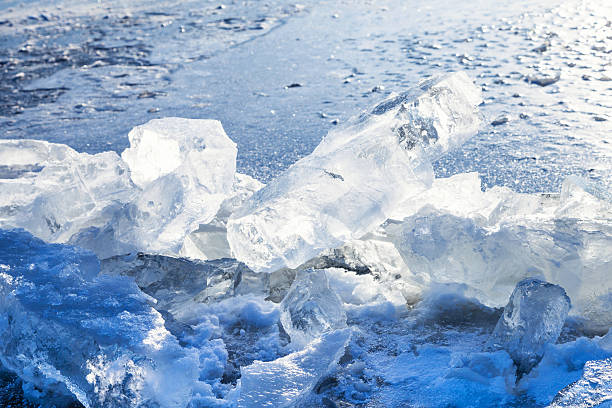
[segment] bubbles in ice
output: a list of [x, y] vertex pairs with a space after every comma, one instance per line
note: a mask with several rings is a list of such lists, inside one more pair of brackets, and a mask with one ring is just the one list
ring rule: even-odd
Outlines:
[[494, 331], [487, 343], [487, 349], [503, 349], [507, 351], [516, 364], [519, 376], [529, 372], [541, 359], [544, 353], [544, 346], [548, 343], [554, 343], [558, 338], [570, 308], [570, 300], [562, 287], [536, 279], [530, 278], [518, 283], [496, 326]]
[[343, 303], [334, 290], [330, 288], [325, 270], [301, 270], [297, 275], [290, 289], [281, 303], [281, 311], [280, 320], [284, 329], [291, 338], [292, 343], [298, 347], [303, 346], [327, 331], [341, 328], [346, 326], [346, 315], [343, 309]]

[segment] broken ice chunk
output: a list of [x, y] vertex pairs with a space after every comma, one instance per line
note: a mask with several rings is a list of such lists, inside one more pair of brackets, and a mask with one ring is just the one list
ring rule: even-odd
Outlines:
[[541, 361], [544, 351], [544, 346], [548, 343], [554, 343], [558, 338], [570, 308], [570, 300], [562, 287], [532, 278], [528, 278], [518, 283], [486, 346], [490, 350], [503, 349], [507, 351], [516, 364], [519, 377], [528, 372]]
[[161, 119], [154, 119], [131, 130], [129, 134], [130, 147], [121, 154], [122, 159], [127, 163], [130, 169], [131, 177], [135, 184], [144, 189], [147, 185], [160, 178], [171, 173], [188, 175], [194, 178], [197, 185], [205, 187], [211, 195], [218, 192], [228, 193], [232, 185], [235, 171], [235, 161], [237, 150], [235, 143], [228, 138], [220, 122], [215, 120], [176, 118], [169, 117]]
[[325, 334], [313, 342], [305, 349], [270, 362], [257, 361], [246, 367], [241, 368], [241, 375], [238, 402], [238, 407], [284, 407], [291, 406], [308, 395], [319, 379], [328, 373], [343, 355], [351, 334], [350, 329], [342, 329]]
[[301, 270], [298, 274], [287, 294], [281, 303], [281, 313], [280, 320], [286, 332], [291, 337], [291, 341], [297, 348], [305, 345], [325, 332], [336, 329], [346, 327], [346, 315], [343, 309], [343, 303], [334, 290], [330, 288], [325, 270]]
[[0, 357], [2, 364], [32, 386], [60, 396], [73, 395], [86, 407], [186, 407], [199, 378], [199, 363], [197, 351], [181, 347], [176, 339], [165, 329], [163, 317], [149, 305], [150, 300], [130, 279], [123, 277], [96, 276], [99, 270], [97, 258], [90, 252], [74, 247], [46, 243], [21, 230], [8, 231], [0, 230], [0, 338]]
[[234, 256], [256, 271], [270, 272], [285, 266], [295, 268], [317, 255], [323, 249], [338, 247], [348, 240], [358, 238], [379, 225], [388, 218], [390, 211], [401, 201], [426, 189], [433, 180], [431, 161], [476, 133], [480, 121], [475, 109], [481, 100], [479, 91], [463, 72], [430, 79], [401, 95], [392, 97], [377, 106], [369, 113], [355, 119], [345, 127], [330, 132], [313, 152], [290, 167], [286, 172], [259, 191], [231, 216], [228, 225], [228, 240]]
[[601, 407], [603, 403], [612, 403], [612, 357], [601, 360], [588, 361], [584, 366], [582, 378], [566, 387], [557, 394], [550, 405], [551, 408], [564, 407]]
[[127, 167], [114, 152], [107, 152], [94, 155], [79, 153], [64, 145], [34, 140], [0, 140], [0, 228], [24, 228], [38, 237], [50, 242], [66, 242], [83, 228], [102, 227], [117, 208], [134, 197], [134, 187], [130, 180]]
[[132, 180], [143, 190], [119, 223], [116, 234], [121, 241], [134, 243], [139, 248], [167, 254], [178, 254], [186, 235], [197, 229], [199, 225], [210, 222], [218, 211], [222, 203], [232, 192], [235, 170], [237, 149], [235, 143], [229, 139], [218, 121], [176, 118], [154, 119], [144, 125], [135, 127], [129, 134], [130, 147], [122, 153], [122, 157], [129, 167]]

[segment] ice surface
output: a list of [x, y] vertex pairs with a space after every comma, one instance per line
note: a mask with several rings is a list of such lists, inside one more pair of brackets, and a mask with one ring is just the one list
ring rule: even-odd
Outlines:
[[[385, 231], [396, 246], [410, 271], [404, 277], [418, 285], [428, 285], [434, 283], [462, 283], [468, 286], [469, 294], [488, 306], [501, 307], [518, 282], [530, 275], [564, 287], [572, 301], [572, 314], [587, 318], [594, 329], [606, 331], [612, 324], [612, 317], [607, 311], [611, 303], [612, 282], [609, 278], [612, 255], [612, 216], [610, 203], [602, 198], [594, 187], [581, 186], [579, 179], [567, 179], [560, 195], [540, 194], [519, 194], [499, 187], [478, 194], [475, 188], [466, 188], [467, 196], [462, 199], [451, 192], [447, 202], [442, 195], [429, 193], [433, 201], [422, 200], [419, 212], [398, 222], [394, 221], [385, 224]], [[452, 200], [458, 200], [457, 210], [448, 209]], [[480, 198], [483, 206], [476, 205]], [[410, 212], [419, 207], [411, 206]]]
[[588, 361], [584, 366], [582, 378], [561, 390], [554, 399], [550, 407], [568, 407], [581, 408], [610, 406], [612, 403], [612, 357], [602, 360]]
[[122, 158], [129, 166], [131, 178], [142, 190], [126, 217], [130, 222], [118, 222], [117, 235], [120, 240], [134, 243], [139, 248], [173, 254], [178, 253], [186, 235], [198, 228], [199, 224], [210, 222], [218, 211], [222, 203], [232, 192], [236, 167], [236, 145], [226, 135], [219, 121], [176, 118], [154, 119], [145, 124], [134, 128], [129, 135], [130, 147], [122, 153]]
[[297, 162], [284, 173], [255, 194], [231, 216], [228, 225], [228, 240], [234, 256], [256, 271], [270, 272], [285, 266], [294, 268], [315, 256], [323, 249], [338, 247], [346, 241], [360, 237], [385, 221], [393, 207], [403, 200], [424, 190], [431, 184], [433, 175], [431, 161], [476, 133], [480, 122], [475, 108], [481, 101], [479, 91], [463, 72], [431, 79], [400, 95], [389, 98], [342, 128], [329, 133], [313, 153]]
[[94, 155], [79, 153], [64, 145], [32, 140], [0, 140], [0, 228], [24, 228], [38, 237], [50, 242], [66, 242], [83, 228], [104, 226], [108, 219], [122, 204], [131, 200], [134, 195], [134, 187], [130, 180], [127, 167], [114, 152], [107, 152]]
[[281, 311], [280, 320], [291, 341], [296, 347], [300, 347], [319, 337], [325, 332], [346, 327], [346, 315], [343, 309], [343, 303], [334, 290], [330, 287], [326, 272], [322, 270], [301, 270], [297, 275], [290, 289], [281, 303]]
[[255, 361], [252, 365], [242, 368], [239, 390], [238, 407], [286, 407], [295, 404], [302, 398], [306, 398], [319, 379], [332, 370], [344, 352], [351, 335], [350, 329], [342, 329], [326, 333], [311, 343], [304, 349], [270, 362]]
[[241, 205], [255, 192], [262, 188], [263, 184], [249, 176], [236, 173], [234, 181], [232, 193], [222, 202], [219, 210], [215, 216], [210, 222], [200, 224], [198, 229], [192, 232], [186, 237], [179, 254], [185, 257], [204, 260], [209, 259], [229, 258], [231, 255], [229, 244], [227, 240], [227, 222], [232, 212]]
[[23, 231], [0, 231], [0, 284], [2, 317], [0, 321], [0, 358], [4, 366], [17, 373], [37, 397], [34, 389], [43, 390], [48, 393], [46, 401], [64, 401], [66, 397], [72, 395], [87, 407], [109, 406], [118, 407], [185, 407], [189, 402], [200, 377], [198, 354], [195, 350], [182, 348], [176, 339], [164, 327], [164, 320], [149, 304], [151, 298], [143, 294], [133, 282], [124, 277], [96, 276], [99, 270], [97, 258], [90, 252], [73, 247], [54, 244], [47, 244]]
[[507, 351], [517, 366], [517, 372], [521, 375], [530, 371], [542, 358], [544, 351], [544, 345], [556, 342], [571, 306], [570, 300], [562, 287], [535, 279], [525, 279], [518, 283], [496, 326], [494, 331], [487, 343], [487, 348], [492, 350], [503, 349]]

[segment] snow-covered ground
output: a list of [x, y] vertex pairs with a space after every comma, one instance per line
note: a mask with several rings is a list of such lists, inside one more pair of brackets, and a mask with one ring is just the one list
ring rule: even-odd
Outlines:
[[119, 407], [283, 407], [445, 407], [612, 406], [612, 162], [612, 6], [606, 2], [515, 1], [511, 6], [485, 1], [456, 3], [448, 1], [240, 2], [182, 1], [9, 1], [0, 6], [0, 405]]

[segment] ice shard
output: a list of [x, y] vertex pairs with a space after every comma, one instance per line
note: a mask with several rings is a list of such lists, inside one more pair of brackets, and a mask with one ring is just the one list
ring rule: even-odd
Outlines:
[[255, 194], [231, 216], [228, 225], [228, 240], [234, 256], [258, 272], [270, 272], [286, 266], [294, 268], [315, 256], [324, 249], [337, 247], [349, 240], [360, 237], [385, 221], [393, 208], [401, 201], [426, 189], [433, 180], [431, 161], [476, 133], [481, 122], [475, 108], [481, 102], [480, 91], [464, 73], [455, 73], [426, 80], [407, 92], [391, 97], [355, 119], [343, 128], [331, 131], [310, 155], [298, 161], [280, 176]]
[[350, 338], [351, 332], [348, 328], [327, 333], [311, 343], [307, 348], [270, 362], [257, 361], [250, 365], [241, 369], [241, 376], [238, 401], [238, 407], [272, 407], [276, 408], [292, 406], [302, 398], [307, 396], [320, 378], [329, 372], [342, 356]]
[[150, 306], [151, 298], [142, 293], [130, 278], [104, 276], [98, 277], [99, 263], [93, 253], [74, 247], [56, 244], [47, 244], [22, 230], [0, 231], [0, 359], [5, 367], [18, 374], [31, 389], [45, 390], [51, 401], [63, 401], [66, 396], [72, 395], [86, 407], [146, 407], [157, 406], [183, 408], [191, 401], [193, 388], [198, 382], [200, 365], [197, 352], [180, 346], [176, 338], [166, 330], [162, 316]]
[[301, 270], [298, 274], [280, 306], [281, 311], [280, 320], [292, 343], [298, 347], [303, 346], [328, 331], [346, 327], [346, 315], [343, 309], [343, 303], [334, 290], [330, 286], [325, 270]]
[[544, 353], [544, 346], [548, 343], [555, 343], [560, 334], [571, 305], [570, 300], [563, 288], [537, 279], [529, 278], [518, 283], [486, 346], [490, 350], [505, 349], [516, 364], [519, 376], [529, 372], [541, 359]]

